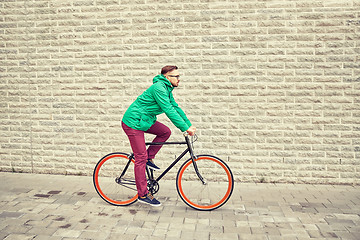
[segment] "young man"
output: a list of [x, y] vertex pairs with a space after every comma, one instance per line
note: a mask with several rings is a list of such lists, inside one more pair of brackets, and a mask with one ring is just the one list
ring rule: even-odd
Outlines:
[[144, 133], [148, 133], [156, 135], [152, 142], [164, 142], [170, 137], [171, 133], [170, 129], [162, 123], [158, 122], [156, 116], [164, 112], [172, 123], [183, 132], [187, 132], [191, 136], [195, 134], [196, 129], [191, 123], [175, 101], [172, 94], [173, 89], [179, 85], [180, 79], [178, 68], [175, 66], [166, 66], [161, 69], [161, 74], [154, 77], [153, 84], [136, 99], [130, 106], [125, 113], [122, 120], [122, 127], [129, 139], [130, 143], [135, 159], [135, 180], [138, 193], [138, 201], [144, 203], [154, 206], [159, 206], [162, 204], [150, 194], [147, 189], [147, 181], [145, 171], [146, 165], [155, 170], [159, 169], [152, 161], [157, 153], [160, 149], [162, 145], [153, 145], [146, 149]]

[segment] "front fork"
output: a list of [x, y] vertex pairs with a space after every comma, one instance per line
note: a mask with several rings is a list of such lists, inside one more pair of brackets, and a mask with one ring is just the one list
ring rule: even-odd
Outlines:
[[188, 136], [185, 136], [186, 141], [187, 143], [191, 158], [194, 169], [199, 179], [202, 183], [204, 185], [208, 184], [207, 183], [206, 181], [202, 176], [197, 166], [197, 165], [196, 161], [197, 157], [194, 153], [193, 147]]

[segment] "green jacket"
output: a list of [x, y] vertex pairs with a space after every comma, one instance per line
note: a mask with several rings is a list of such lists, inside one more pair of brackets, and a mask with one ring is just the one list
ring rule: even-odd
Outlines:
[[156, 75], [153, 80], [153, 85], [151, 86], [138, 97], [130, 106], [125, 113], [122, 120], [128, 127], [138, 130], [147, 131], [157, 120], [156, 116], [160, 114], [165, 113], [167, 117], [171, 120], [173, 124], [183, 132], [189, 129], [191, 123], [188, 119], [185, 114], [175, 101], [172, 93], [173, 87], [169, 80], [165, 76], [161, 75]]

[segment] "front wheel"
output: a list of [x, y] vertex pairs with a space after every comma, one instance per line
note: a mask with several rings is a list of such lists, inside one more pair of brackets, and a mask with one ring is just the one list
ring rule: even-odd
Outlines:
[[198, 155], [195, 160], [196, 167], [193, 163], [192, 159], [187, 160], [181, 167], [177, 175], [176, 184], [178, 193], [182, 200], [189, 206], [198, 210], [208, 211], [216, 209], [225, 204], [229, 199], [232, 193], [234, 186], [234, 182], [232, 172], [225, 162], [215, 156], [207, 155]]

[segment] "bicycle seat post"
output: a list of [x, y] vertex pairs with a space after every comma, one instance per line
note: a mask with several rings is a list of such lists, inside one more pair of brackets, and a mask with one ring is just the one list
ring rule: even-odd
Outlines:
[[148, 168], [147, 166], [146, 168], [146, 172], [148, 176], [149, 179], [153, 180], [154, 179], [153, 174], [153, 170]]

